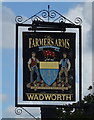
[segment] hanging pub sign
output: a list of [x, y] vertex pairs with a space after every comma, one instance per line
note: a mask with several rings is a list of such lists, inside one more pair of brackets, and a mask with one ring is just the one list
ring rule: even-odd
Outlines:
[[76, 50], [75, 46], [76, 42], [76, 34], [74, 33], [52, 32], [23, 32], [22, 35], [23, 40], [22, 44], [23, 48], [23, 101], [75, 101], [75, 76], [75, 62]]

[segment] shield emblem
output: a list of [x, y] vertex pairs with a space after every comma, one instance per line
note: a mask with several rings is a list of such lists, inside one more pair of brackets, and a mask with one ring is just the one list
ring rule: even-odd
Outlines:
[[53, 83], [54, 83], [58, 75], [59, 69], [59, 62], [40, 62], [40, 73], [42, 78], [45, 82], [47, 85], [51, 86], [52, 84]]

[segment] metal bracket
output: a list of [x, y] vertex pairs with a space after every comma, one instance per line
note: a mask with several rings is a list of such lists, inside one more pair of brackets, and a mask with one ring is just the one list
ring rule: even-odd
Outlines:
[[15, 107], [15, 112], [17, 115], [21, 115], [23, 111], [23, 110], [36, 120], [38, 119], [36, 118], [34, 118], [36, 117], [29, 112], [29, 111], [22, 107], [19, 108], [18, 106], [16, 109]]
[[33, 22], [34, 21], [47, 22], [56, 23], [54, 22], [63, 23], [69, 23], [73, 25], [81, 25], [82, 21], [83, 20], [79, 17], [76, 18], [74, 22], [73, 22], [61, 14], [55, 10], [50, 10], [50, 5], [48, 5], [48, 10], [42, 10], [37, 13], [29, 18], [25, 20], [24, 21], [22, 16], [17, 16], [15, 19], [16, 23], [19, 24], [28, 24], [28, 22], [32, 24]]

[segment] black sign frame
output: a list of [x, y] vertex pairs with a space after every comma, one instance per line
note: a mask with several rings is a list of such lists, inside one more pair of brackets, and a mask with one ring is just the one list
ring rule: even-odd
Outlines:
[[[60, 107], [62, 106], [60, 105], [40, 105], [42, 104], [38, 105], [36, 105], [30, 104], [32, 105], [28, 104], [18, 104], [17, 95], [18, 97], [18, 88], [17, 90], [18, 86], [17, 87], [18, 83], [18, 31], [19, 27], [31, 27], [31, 24], [21, 24], [17, 23], [16, 26], [16, 55], [15, 59], [16, 57], [15, 61], [16, 65], [15, 74], [15, 106], [18, 107], [36, 107], [49, 106], [53, 106]], [[67, 28], [74, 28], [79, 30], [79, 103], [80, 103], [81, 102], [82, 98], [82, 29], [81, 25], [68, 24], [64, 23], [64, 27]], [[63, 108], [65, 106], [63, 105], [62, 105]], [[80, 107], [80, 105], [80, 104], [79, 105], [79, 106], [76, 107]]]

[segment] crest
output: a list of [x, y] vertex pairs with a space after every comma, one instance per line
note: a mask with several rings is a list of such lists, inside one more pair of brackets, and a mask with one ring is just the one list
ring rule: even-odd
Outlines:
[[40, 73], [42, 78], [46, 84], [50, 86], [51, 85], [54, 83], [58, 75], [59, 69], [59, 62], [40, 62], [40, 66], [39, 64], [40, 68]]

